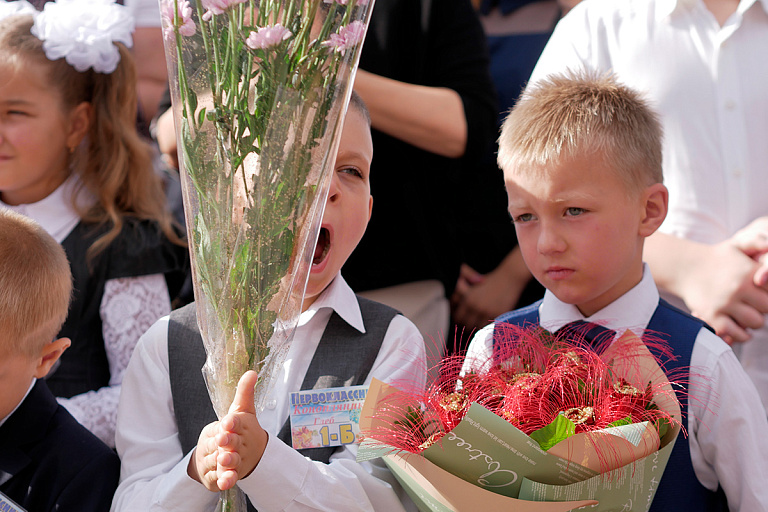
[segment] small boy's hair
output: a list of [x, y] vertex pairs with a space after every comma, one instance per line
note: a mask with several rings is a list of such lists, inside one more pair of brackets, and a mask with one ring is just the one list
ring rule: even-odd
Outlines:
[[371, 120], [370, 113], [367, 106], [362, 98], [358, 93], [353, 90], [350, 98], [349, 105], [349, 109], [357, 109], [363, 116], [366, 120], [369, 126], [371, 125]]
[[568, 73], [552, 75], [528, 86], [503, 123], [499, 140], [498, 162], [501, 169], [512, 174], [523, 172], [540, 171], [546, 166], [558, 163], [565, 158], [592, 155], [602, 158], [603, 163], [616, 171], [631, 193], [650, 185], [663, 182], [662, 165], [662, 128], [657, 115], [638, 92], [616, 81], [614, 75], [583, 71]]
[[59, 331], [67, 316], [72, 289], [72, 281], [70, 268], [64, 249], [35, 221], [9, 210], [0, 208], [0, 354], [23, 354], [37, 358], [45, 344], [51, 342]]

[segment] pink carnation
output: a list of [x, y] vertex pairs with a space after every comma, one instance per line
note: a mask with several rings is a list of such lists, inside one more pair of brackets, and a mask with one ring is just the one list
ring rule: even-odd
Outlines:
[[331, 34], [328, 40], [322, 43], [323, 46], [332, 47], [338, 52], [344, 55], [347, 50], [352, 49], [363, 40], [365, 33], [365, 24], [360, 21], [355, 21], [346, 26], [340, 28], [338, 33]]
[[209, 21], [213, 15], [221, 15], [229, 8], [238, 4], [243, 3], [248, 0], [201, 0], [201, 5], [206, 11], [203, 16], [203, 20]]
[[257, 31], [251, 31], [246, 41], [247, 46], [253, 49], [265, 49], [276, 45], [292, 36], [292, 32], [279, 24], [271, 26], [260, 27]]
[[[180, 23], [178, 29], [180, 34], [187, 37], [194, 35], [197, 27], [192, 19], [192, 9], [188, 0], [178, 0], [178, 17]], [[163, 2], [161, 16], [164, 34], [167, 38], [172, 39], [174, 31], [174, 0], [168, 0]]]

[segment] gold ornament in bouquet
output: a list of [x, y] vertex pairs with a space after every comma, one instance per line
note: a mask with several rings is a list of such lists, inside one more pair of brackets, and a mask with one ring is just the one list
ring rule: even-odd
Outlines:
[[[440, 377], [424, 393], [372, 384], [360, 429], [366, 437], [358, 458], [382, 456], [422, 510], [459, 511], [490, 507], [511, 507], [523, 511], [564, 511], [581, 506], [597, 505], [596, 510], [647, 511], [681, 425], [678, 399], [658, 361], [672, 356], [664, 343], [647, 334], [642, 340], [629, 331], [613, 343], [613, 336], [596, 349], [580, 335], [554, 336], [538, 327], [528, 328], [499, 324], [495, 336], [497, 343], [492, 361], [466, 361], [459, 355], [442, 361]], [[659, 357], [652, 356], [649, 345]]]
[[204, 373], [216, 414], [226, 414], [240, 376], [251, 368], [259, 373], [255, 404], [260, 409], [297, 323], [329, 184], [342, 121], [373, 3], [366, 0], [200, 0], [160, 0], [182, 179], [182, 187], [192, 266], [198, 321], [207, 352]]

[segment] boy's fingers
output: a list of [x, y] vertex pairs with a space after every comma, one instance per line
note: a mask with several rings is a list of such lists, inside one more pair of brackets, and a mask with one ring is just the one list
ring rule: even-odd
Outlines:
[[244, 412], [256, 415], [254, 399], [254, 389], [258, 379], [256, 372], [249, 370], [240, 378], [234, 399], [229, 409], [229, 413]]
[[239, 449], [240, 439], [238, 435], [234, 433], [230, 432], [222, 432], [216, 435], [215, 442], [216, 448], [225, 450], [229, 451], [233, 451]]
[[240, 455], [236, 452], [223, 451], [218, 454], [216, 461], [217, 465], [217, 470], [221, 475], [224, 471], [231, 470], [236, 470], [241, 461]]
[[238, 476], [236, 472], [231, 470], [227, 470], [220, 474], [216, 482], [217, 486], [220, 490], [226, 490], [232, 488], [238, 480]]

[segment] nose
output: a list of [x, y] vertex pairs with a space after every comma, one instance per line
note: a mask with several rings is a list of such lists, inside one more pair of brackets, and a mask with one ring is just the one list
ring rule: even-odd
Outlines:
[[334, 203], [341, 199], [341, 192], [340, 179], [337, 172], [334, 171], [332, 176], [331, 181], [327, 202], [330, 203]]
[[537, 249], [540, 254], [545, 255], [563, 252], [567, 245], [565, 240], [554, 225], [546, 223], [542, 223], [537, 242]]

